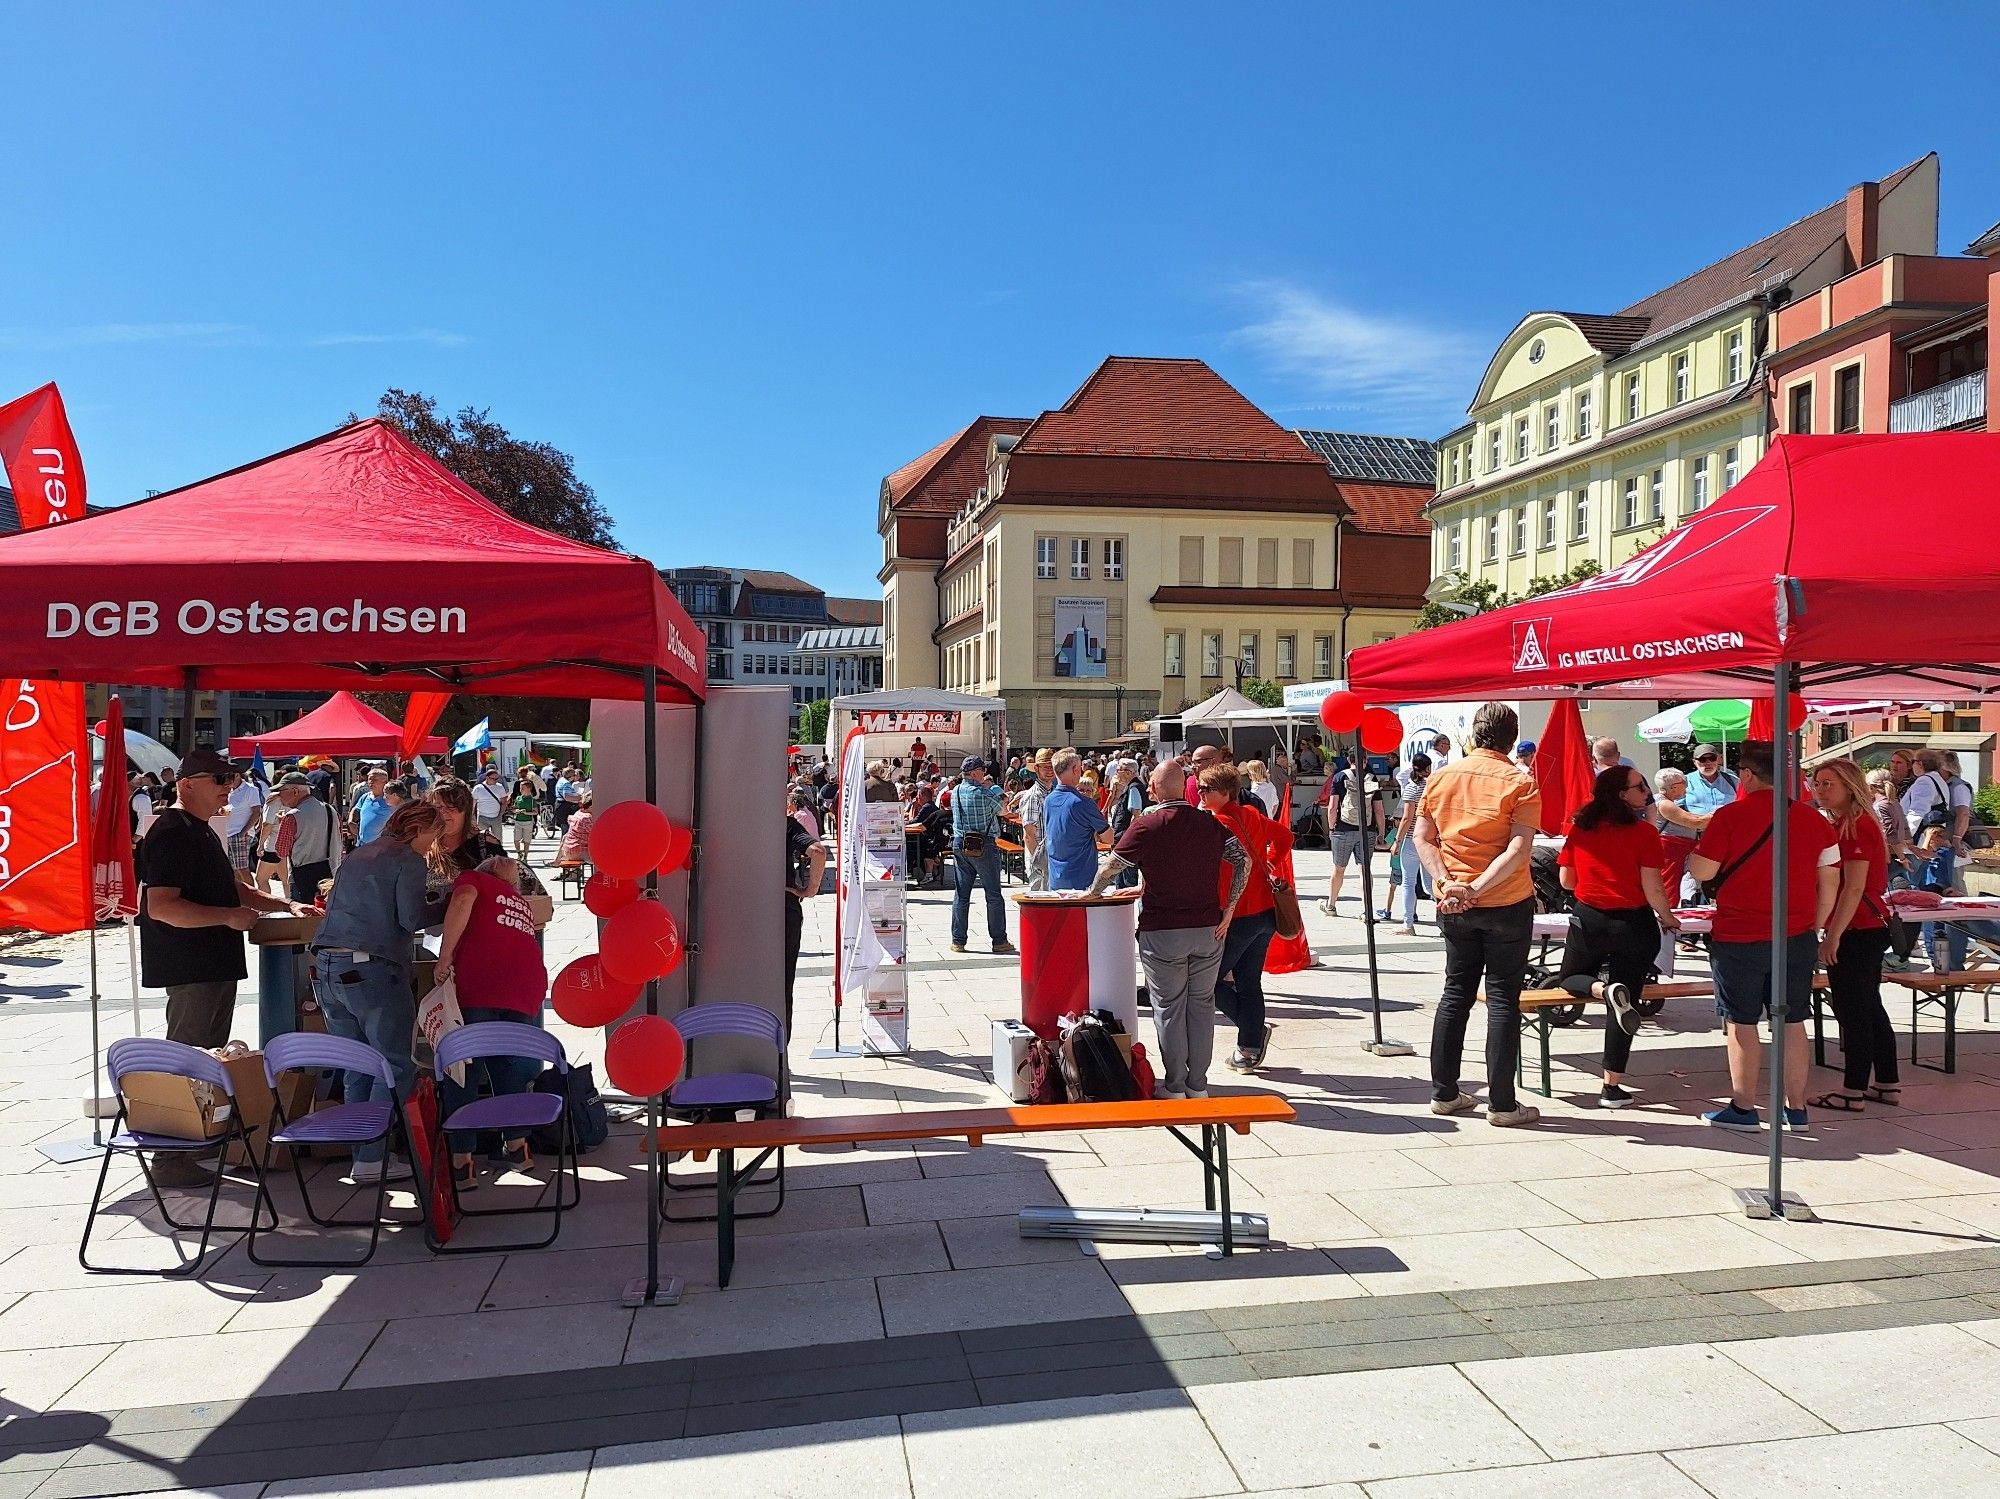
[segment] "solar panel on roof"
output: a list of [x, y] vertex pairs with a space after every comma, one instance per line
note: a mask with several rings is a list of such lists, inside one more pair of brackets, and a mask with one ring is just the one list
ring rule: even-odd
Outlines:
[[1361, 482], [1431, 485], [1435, 478], [1435, 463], [1432, 443], [1421, 439], [1309, 430], [1300, 430], [1298, 436], [1325, 461], [1336, 477]]

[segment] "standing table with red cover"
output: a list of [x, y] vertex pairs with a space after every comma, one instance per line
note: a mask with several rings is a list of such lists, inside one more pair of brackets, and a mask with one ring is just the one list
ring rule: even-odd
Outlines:
[[1059, 1016], [1104, 1008], [1118, 1016], [1129, 1035], [1137, 1033], [1136, 897], [1132, 892], [1123, 892], [1094, 898], [1018, 893], [1014, 898], [1020, 907], [1022, 1022], [1045, 1039], [1056, 1039]]

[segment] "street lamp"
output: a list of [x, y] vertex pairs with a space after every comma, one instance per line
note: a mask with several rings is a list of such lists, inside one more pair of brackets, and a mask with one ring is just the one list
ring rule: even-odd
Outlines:
[[1427, 602], [1433, 604], [1450, 613], [1468, 617], [1479, 613], [1477, 608], [1461, 601], [1461, 597], [1468, 584], [1468, 580], [1455, 572], [1437, 575], [1427, 586], [1423, 595]]

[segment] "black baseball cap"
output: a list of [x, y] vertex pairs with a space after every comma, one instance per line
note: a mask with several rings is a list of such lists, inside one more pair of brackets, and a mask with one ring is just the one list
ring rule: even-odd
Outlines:
[[979, 756], [969, 755], [961, 760], [961, 773], [985, 769], [985, 763]]
[[241, 774], [240, 769], [215, 749], [205, 746], [198, 746], [183, 756], [176, 772], [177, 778], [197, 778], [205, 776], [233, 777]]

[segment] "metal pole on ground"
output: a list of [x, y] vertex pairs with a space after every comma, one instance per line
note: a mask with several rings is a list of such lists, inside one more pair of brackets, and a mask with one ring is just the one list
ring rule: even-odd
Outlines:
[[[647, 1245], [647, 1271], [644, 1283], [628, 1288], [626, 1303], [646, 1306], [675, 1304], [679, 1299], [679, 1283], [671, 1278], [666, 1289], [660, 1284], [659, 1253], [661, 1226], [661, 1159], [660, 1140], [663, 1122], [660, 1096], [652, 1095], [646, 1101], [646, 1191], [648, 1224]], [[643, 667], [643, 784], [646, 803], [658, 804], [657, 666]], [[650, 1016], [659, 1014], [658, 979], [649, 980], [644, 988], [645, 1013]], [[657, 899], [659, 877], [656, 869], [644, 876], [645, 899]]]
[[1372, 1018], [1372, 1038], [1362, 1044], [1364, 1050], [1381, 1057], [1414, 1055], [1411, 1043], [1384, 1038], [1375, 927], [1376, 912], [1372, 878], [1373, 832], [1372, 809], [1366, 786], [1367, 765], [1359, 729], [1354, 738], [1354, 756], [1349, 773], [1359, 778], [1362, 790], [1360, 806], [1361, 868], [1361, 892], [1364, 908], [1363, 914]]

